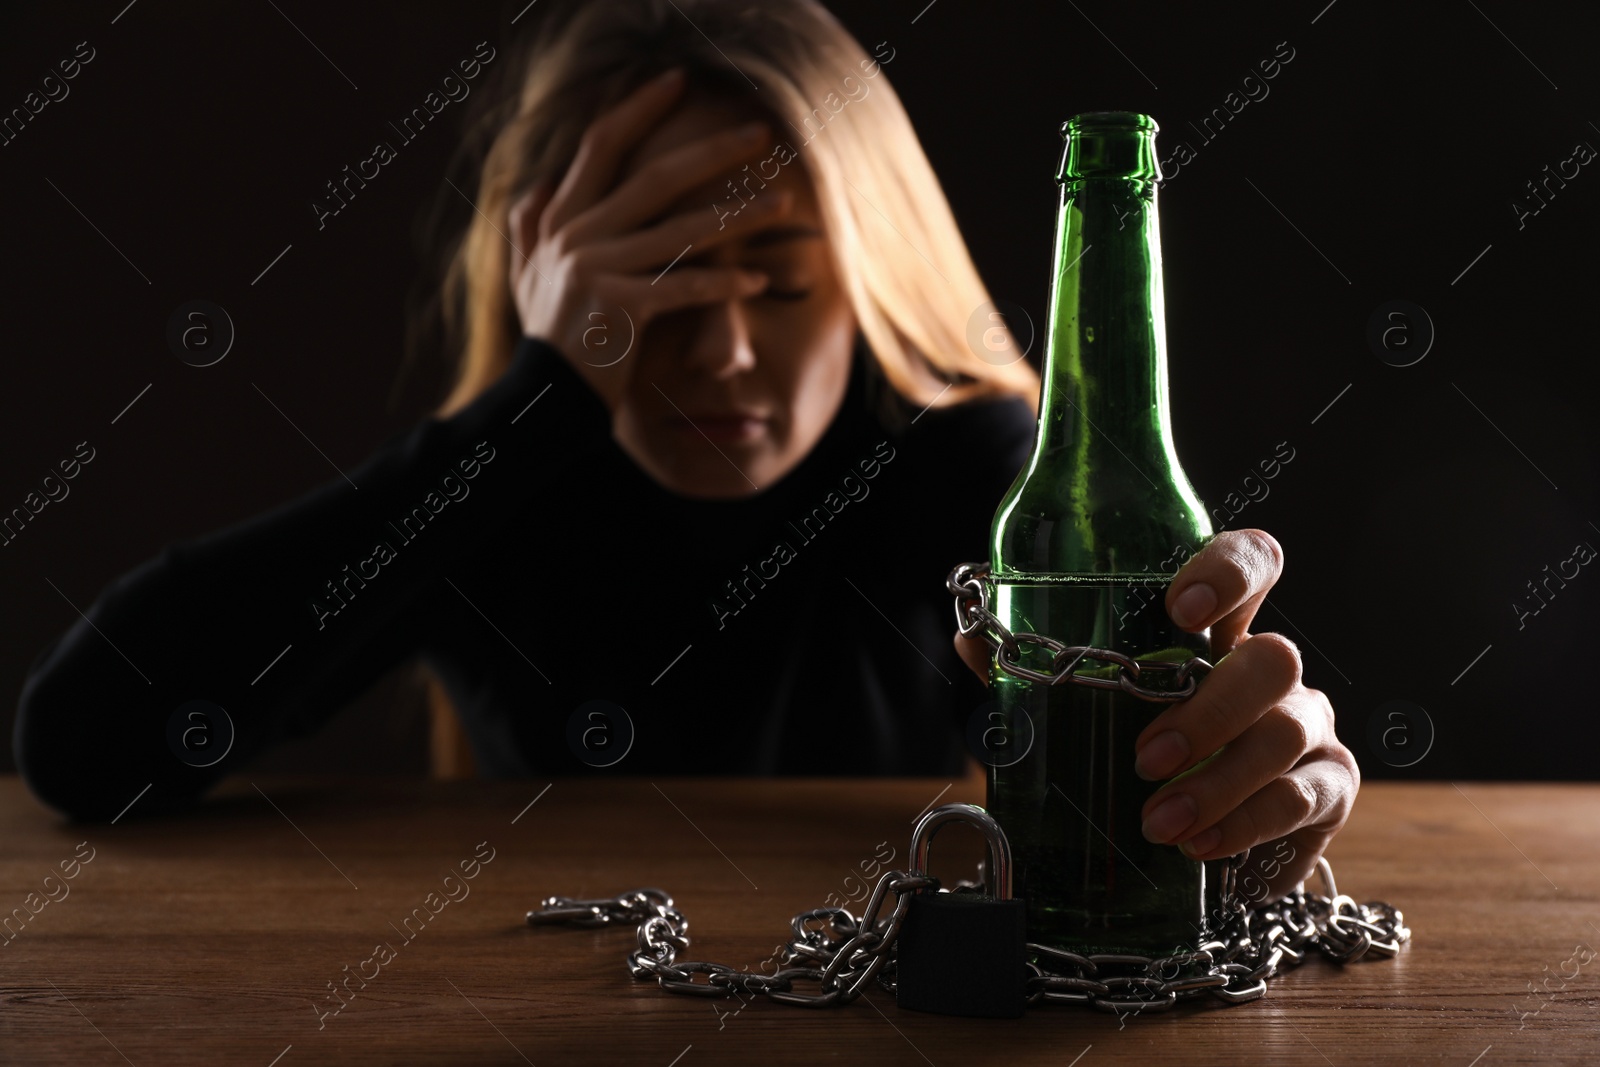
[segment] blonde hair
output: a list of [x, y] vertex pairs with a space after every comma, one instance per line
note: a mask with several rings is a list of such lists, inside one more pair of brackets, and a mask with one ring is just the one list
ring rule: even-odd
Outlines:
[[[450, 251], [439, 302], [447, 344], [460, 355], [440, 416], [461, 409], [505, 371], [520, 330], [508, 283], [510, 249], [504, 234], [510, 203], [540, 181], [560, 182], [591, 119], [667, 66], [683, 65], [691, 86], [708, 86], [770, 114], [776, 131], [803, 162], [817, 198], [838, 274], [869, 347], [890, 386], [915, 405], [949, 406], [980, 397], [1017, 395], [1037, 411], [1039, 378], [995, 317], [979, 311], [993, 305], [903, 106], [875, 60], [817, 0], [591, 0], [563, 5], [559, 0], [544, 13], [539, 33], [498, 74], [510, 83], [479, 123], [487, 141], [471, 221]], [[807, 138], [802, 144], [783, 135], [789, 129]]]

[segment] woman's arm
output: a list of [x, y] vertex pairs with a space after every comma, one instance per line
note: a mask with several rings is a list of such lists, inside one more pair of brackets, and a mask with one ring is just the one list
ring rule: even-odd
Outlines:
[[[490, 564], [477, 558], [475, 546], [529, 508], [575, 459], [613, 445], [605, 407], [555, 347], [526, 336], [518, 344], [507, 372], [470, 404], [445, 419], [430, 419], [387, 442], [358, 468], [275, 510], [217, 533], [171, 546], [110, 584], [81, 618], [36, 657], [21, 692], [13, 744], [21, 773], [38, 799], [75, 819], [114, 818], [138, 796], [135, 814], [180, 808], [268, 745], [313, 730], [428, 639], [436, 605], [458, 596], [445, 579]], [[223, 708], [236, 733], [226, 757], [209, 767], [192, 766], [169, 740], [169, 718], [193, 699]], [[222, 740], [219, 723], [208, 724], [209, 740]]]

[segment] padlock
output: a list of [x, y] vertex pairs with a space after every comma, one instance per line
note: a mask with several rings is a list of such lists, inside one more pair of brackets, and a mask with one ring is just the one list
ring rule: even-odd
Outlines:
[[951, 1015], [994, 1018], [1018, 1018], [1025, 1012], [1025, 901], [1012, 898], [1012, 861], [1008, 843], [998, 823], [980, 806], [948, 803], [925, 814], [914, 827], [911, 852], [914, 874], [926, 874], [931, 838], [937, 829], [953, 820], [973, 824], [984, 834], [989, 848], [988, 885], [994, 896], [923, 889], [913, 894], [897, 938], [896, 999], [900, 1008]]

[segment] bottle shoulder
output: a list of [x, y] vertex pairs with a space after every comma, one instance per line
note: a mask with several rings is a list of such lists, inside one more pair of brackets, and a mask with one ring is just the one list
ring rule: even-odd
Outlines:
[[1125, 575], [1172, 573], [1213, 534], [1209, 517], [1185, 478], [1180, 486], [1171, 478], [1148, 478], [1133, 471], [1107, 471], [1077, 478], [1032, 464], [1021, 472], [1002, 501], [991, 528], [990, 554], [996, 573]]

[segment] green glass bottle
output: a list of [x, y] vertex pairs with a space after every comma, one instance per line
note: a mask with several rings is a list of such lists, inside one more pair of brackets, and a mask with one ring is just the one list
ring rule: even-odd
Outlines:
[[[1209, 658], [1209, 633], [1186, 634], [1168, 619], [1164, 595], [1176, 570], [1212, 533], [1206, 513], [1178, 462], [1170, 432], [1156, 182], [1155, 121], [1128, 111], [1078, 114], [1064, 124], [1053, 282], [1035, 451], [996, 510], [991, 537], [990, 609], [1013, 631], [1046, 635], [1068, 645], [1111, 649], [1143, 662]], [[1029, 940], [1074, 951], [1158, 954], [1196, 943], [1205, 928], [1207, 871], [1173, 845], [1153, 845], [1141, 835], [1141, 806], [1160, 784], [1136, 776], [1134, 739], [1166, 706], [1117, 691], [1022, 680], [991, 663], [991, 694], [1004, 726], [1027, 755], [988, 769], [987, 807], [1007, 833], [1014, 856], [1016, 894], [1027, 898]], [[1085, 660], [1076, 673], [1114, 679], [1119, 668]], [[1050, 672], [1049, 653], [1032, 646], [1019, 662]], [[1143, 685], [1162, 687], [1155, 671], [1141, 674]]]

